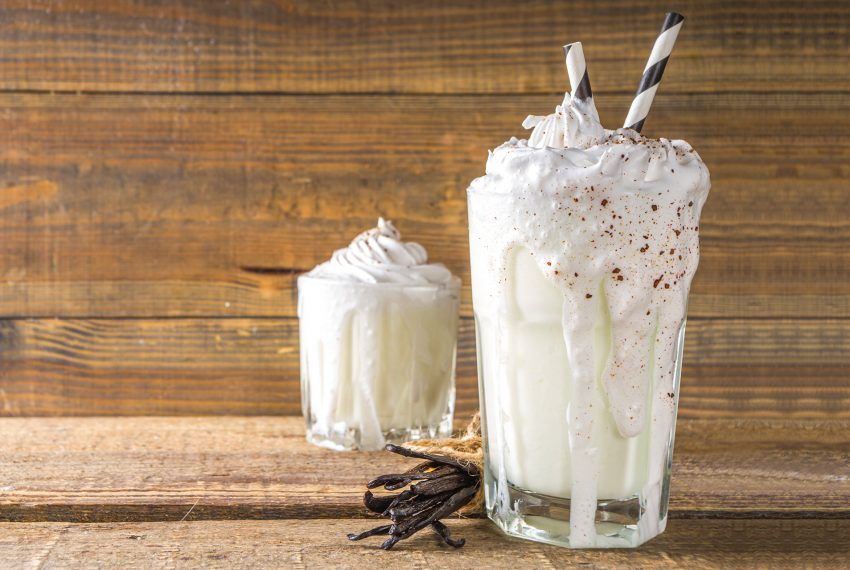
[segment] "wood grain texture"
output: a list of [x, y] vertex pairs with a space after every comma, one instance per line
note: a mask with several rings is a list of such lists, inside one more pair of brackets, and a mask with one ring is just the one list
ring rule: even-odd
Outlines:
[[93, 567], [168, 568], [374, 568], [378, 565], [401, 569], [447, 569], [586, 568], [618, 570], [624, 568], [665, 569], [670, 568], [707, 569], [772, 568], [837, 568], [843, 566], [850, 554], [850, 521], [700, 520], [672, 520], [665, 533], [637, 550], [571, 550], [508, 538], [487, 520], [460, 520], [447, 522], [454, 535], [468, 540], [463, 549], [446, 548], [425, 532], [399, 544], [389, 553], [381, 552], [374, 543], [346, 543], [344, 534], [364, 526], [364, 521], [336, 519], [317, 521], [210, 521], [166, 524], [158, 523], [67, 524], [63, 523], [0, 524], [0, 565], [9, 568], [77, 568], [82, 564]]
[[[0, 520], [25, 522], [46, 521], [93, 522], [235, 519], [368, 517], [361, 502], [365, 482], [378, 474], [392, 472], [411, 463], [387, 452], [343, 453], [321, 449], [306, 443], [300, 418], [160, 418], [140, 417], [132, 418], [0, 418], [3, 439], [0, 448]], [[850, 481], [840, 475], [850, 469], [850, 426], [847, 422], [704, 420], [681, 420], [677, 429], [671, 502], [671, 518], [847, 518], [850, 514]]]
[[[382, 213], [463, 278], [462, 315], [471, 317], [464, 188], [483, 172], [486, 150], [521, 131], [523, 117], [550, 111], [567, 85], [559, 45], [583, 40], [602, 118], [609, 126], [621, 122], [666, 6], [654, 0], [582, 0], [565, 7], [545, 0], [410, 3], [394, 0], [204, 2], [200, 0], [9, 1], [0, 6], [0, 132], [0, 415], [299, 413], [295, 277], [329, 256]], [[688, 0], [675, 7], [688, 17], [647, 124], [646, 135], [688, 139], [700, 152], [712, 171], [713, 189], [702, 219], [702, 259], [690, 300], [691, 321], [681, 402], [683, 417], [850, 418], [850, 377], [846, 360], [850, 311], [850, 229], [847, 194], [850, 177], [850, 5], [822, 0], [807, 2]], [[459, 410], [467, 412], [477, 405], [471, 324], [464, 320], [459, 359]]]
[[[637, 83], [663, 15], [671, 6], [657, 0], [583, 1], [563, 5], [543, 0], [524, 1], [521, 7], [507, 0], [411, 3], [406, 1], [276, 2], [271, 0], [229, 3], [194, 0], [113, 1], [79, 0], [56, 2], [17, 0], [4, 2], [4, 27], [0, 37], [0, 88], [24, 90], [198, 92], [262, 92], [537, 93], [564, 90], [565, 72], [559, 64], [561, 44], [583, 40], [595, 91], [631, 92]], [[688, 18], [663, 82], [665, 92], [771, 91], [804, 92], [847, 91], [850, 9], [844, 2], [707, 1], [687, 0], [675, 5]]]
[[[205, 2], [201, 0], [8, 0], [0, 12], [0, 416], [101, 415], [87, 418], [0, 418], [0, 522], [0, 545], [0, 567], [334, 567], [489, 568], [548, 567], [649, 568], [842, 567], [850, 555], [850, 249], [847, 194], [850, 178], [850, 5], [844, 2], [686, 1], [674, 7], [688, 16], [644, 134], [688, 139], [712, 171], [713, 189], [702, 219], [702, 262], [692, 291], [668, 532], [636, 552], [569, 551], [505, 538], [486, 520], [450, 521], [469, 544], [455, 552], [422, 535], [385, 554], [370, 544], [346, 544], [344, 534], [373, 524], [359, 501], [367, 478], [409, 464], [391, 454], [338, 454], [306, 444], [300, 417], [266, 417], [257, 414], [300, 414], [295, 278], [384, 214], [464, 279], [458, 365], [458, 418], [461, 423], [477, 406], [467, 251], [465, 187], [483, 171], [486, 151], [520, 130], [524, 115], [548, 113], [567, 87], [559, 45], [583, 40], [602, 118], [613, 126], [624, 116], [666, 6], [654, 0], [581, 0], [566, 6], [545, 0], [410, 3], [399, 0]], [[237, 417], [149, 417], [168, 414], [244, 414]]]
[[[394, 220], [407, 238], [420, 241], [464, 280], [463, 314], [470, 314], [465, 188], [483, 169], [487, 151], [512, 134], [523, 135], [519, 124], [527, 112], [544, 113], [557, 102], [557, 96], [458, 96], [196, 97], [2, 95], [0, 205], [0, 315], [77, 317], [178, 316], [295, 316], [294, 276], [324, 260], [382, 214]], [[850, 226], [847, 219], [847, 189], [850, 176], [850, 101], [840, 94], [784, 95], [659, 95], [647, 130], [662, 129], [668, 136], [687, 138], [700, 152], [712, 170], [713, 190], [701, 223], [702, 259], [691, 297], [691, 316], [850, 317]], [[626, 111], [629, 96], [598, 97], [602, 113], [615, 117]]]
[[[0, 416], [81, 415], [301, 414], [297, 319], [210, 319], [178, 319], [16, 320], [0, 321]], [[791, 320], [693, 319], [688, 323], [679, 414], [685, 418], [850, 418], [850, 320]], [[458, 346], [457, 410], [460, 418], [478, 407], [473, 320], [462, 318]]]

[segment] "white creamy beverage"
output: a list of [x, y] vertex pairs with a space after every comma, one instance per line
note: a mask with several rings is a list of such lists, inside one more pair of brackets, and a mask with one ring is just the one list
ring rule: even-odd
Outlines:
[[441, 264], [428, 263], [426, 250], [418, 243], [404, 242], [391, 223], [380, 218], [377, 227], [358, 235], [347, 248], [337, 250], [330, 259], [298, 279], [301, 352], [302, 402], [310, 442], [335, 449], [379, 450], [388, 442], [401, 442], [422, 437], [442, 437], [450, 434], [454, 400], [454, 375], [460, 282]]
[[[666, 519], [668, 473], [677, 403], [683, 333], [689, 287], [698, 263], [698, 219], [710, 187], [709, 172], [697, 153], [684, 140], [648, 139], [627, 128], [609, 132], [600, 125], [592, 99], [572, 101], [569, 94], [549, 117], [529, 117], [523, 125], [535, 128], [528, 141], [512, 139], [490, 153], [484, 176], [473, 181], [468, 190], [473, 299], [478, 339], [479, 371], [487, 455], [486, 484], [488, 514], [510, 533], [576, 547], [634, 546], [662, 532]], [[621, 519], [601, 513], [607, 506], [631, 502]]]

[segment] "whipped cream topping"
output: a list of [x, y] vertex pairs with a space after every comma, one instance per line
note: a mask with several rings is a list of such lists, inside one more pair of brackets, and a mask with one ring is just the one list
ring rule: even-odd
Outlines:
[[598, 144], [605, 135], [605, 130], [601, 124], [592, 98], [584, 100], [572, 100], [569, 93], [566, 93], [563, 104], [556, 106], [554, 113], [547, 116], [539, 116], [529, 115], [523, 123], [523, 128], [534, 129], [528, 140], [528, 146], [535, 148], [551, 147], [556, 148], [586, 148]]
[[[543, 276], [563, 294], [562, 325], [565, 346], [573, 376], [570, 402], [564, 402], [565, 425], [551, 428], [568, 430], [573, 465], [571, 539], [574, 546], [596, 544], [594, 517], [598, 468], [593, 439], [593, 410], [606, 406], [623, 438], [631, 438], [651, 428], [649, 481], [644, 496], [659, 497], [669, 433], [675, 417], [675, 362], [689, 289], [699, 258], [698, 230], [700, 213], [710, 188], [709, 170], [686, 141], [647, 138], [630, 129], [606, 130], [601, 126], [592, 101], [572, 101], [568, 94], [552, 115], [527, 118], [522, 126], [533, 129], [528, 141], [513, 138], [490, 153], [485, 175], [473, 181], [469, 188], [474, 310], [498, 323], [512, 318], [510, 253], [520, 247], [531, 254]], [[611, 347], [594, 346], [593, 331], [601, 314], [610, 315]], [[602, 370], [594, 366], [599, 349], [607, 356]], [[497, 386], [516, 381], [504, 370], [505, 378], [493, 380]], [[510, 434], [489, 438], [506, 446]], [[604, 401], [595, 396], [597, 384], [604, 387]], [[641, 527], [640, 532], [653, 535], [659, 528]], [[517, 350], [506, 340], [502, 350]]]
[[376, 227], [365, 231], [355, 237], [348, 247], [337, 250], [333, 254], [331, 260], [321, 264], [308, 273], [308, 276], [328, 279], [378, 284], [390, 283], [401, 284], [449, 284], [452, 280], [452, 275], [444, 265], [437, 263], [428, 263], [428, 256], [424, 247], [414, 242], [402, 242], [400, 233], [389, 220], [379, 219]]

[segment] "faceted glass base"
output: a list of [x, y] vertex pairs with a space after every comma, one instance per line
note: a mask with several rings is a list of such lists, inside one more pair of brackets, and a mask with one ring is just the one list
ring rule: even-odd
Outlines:
[[[554, 497], [523, 490], [509, 484], [506, 485], [506, 496], [499, 498], [497, 490], [497, 482], [488, 477], [486, 492], [488, 516], [507, 534], [526, 539], [560, 546], [573, 547], [570, 542], [570, 499]], [[598, 501], [596, 513], [596, 528], [597, 536], [594, 548], [634, 548], [658, 534], [641, 533], [639, 527], [642, 517], [651, 516], [643, 506], [639, 494], [626, 498]], [[663, 530], [664, 520], [651, 527]]]
[[[348, 427], [344, 424], [337, 424], [329, 430], [322, 430], [317, 426], [307, 423], [307, 440], [316, 445], [337, 451], [372, 450], [380, 449], [381, 447], [365, 449], [361, 444], [360, 430], [353, 427]], [[437, 425], [405, 429], [393, 429], [383, 432], [384, 444], [402, 444], [406, 442], [424, 439], [434, 439], [451, 437], [452, 431], [452, 415], [447, 413]]]

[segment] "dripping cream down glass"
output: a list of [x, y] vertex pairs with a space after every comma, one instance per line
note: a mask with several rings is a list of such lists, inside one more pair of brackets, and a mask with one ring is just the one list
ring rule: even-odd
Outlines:
[[441, 264], [428, 263], [424, 247], [404, 241], [390, 222], [380, 219], [376, 228], [362, 233], [346, 248], [336, 251], [332, 259], [298, 278], [302, 403], [309, 442], [336, 450], [380, 450], [388, 443], [399, 443], [422, 438], [449, 437], [454, 407], [456, 352], [460, 282]]
[[666, 525], [671, 463], [688, 293], [699, 260], [698, 219], [710, 186], [708, 169], [687, 142], [648, 139], [631, 130], [604, 131], [591, 101], [572, 101], [568, 95], [552, 116], [530, 117], [525, 126], [536, 127], [528, 141], [512, 139], [490, 153], [485, 176], [474, 180], [468, 190], [472, 285], [477, 339], [479, 386], [485, 444], [485, 492], [487, 513], [507, 534], [570, 547], [634, 547], [661, 533]]

